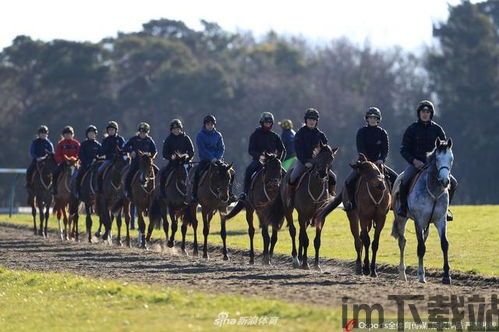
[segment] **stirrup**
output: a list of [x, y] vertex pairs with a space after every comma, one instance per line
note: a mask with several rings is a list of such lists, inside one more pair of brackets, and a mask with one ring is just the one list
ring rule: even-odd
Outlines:
[[450, 212], [450, 208], [447, 212], [446, 216], [446, 220], [449, 221], [453, 221], [453, 215], [451, 211]]

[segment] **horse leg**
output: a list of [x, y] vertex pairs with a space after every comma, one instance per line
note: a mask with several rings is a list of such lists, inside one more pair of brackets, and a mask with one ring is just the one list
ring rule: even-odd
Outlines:
[[198, 222], [196, 214], [196, 207], [193, 207], [191, 212], [193, 217], [192, 222], [193, 231], [194, 235], [193, 250], [193, 256], [198, 256], [198, 249], [197, 232]]
[[161, 209], [161, 218], [163, 229], [165, 236], [165, 245], [166, 247], [168, 243], [169, 229], [169, 225], [167, 213], [162, 210], [164, 209]]
[[209, 259], [209, 257], [207, 247], [207, 241], [209, 233], [210, 223], [210, 219], [211, 219], [207, 212], [203, 209], [202, 213], [203, 221], [203, 233], [204, 237], [203, 252], [203, 258], [208, 259]]
[[263, 241], [263, 265], [271, 265], [270, 263], [269, 248], [270, 242], [270, 238], [268, 230], [268, 225], [261, 225]]
[[223, 244], [222, 255], [223, 253], [223, 260], [227, 261], [228, 260], [229, 260], [227, 248], [226, 243], [226, 221], [225, 217], [221, 214], [220, 213], [221, 225], [221, 236]]
[[[102, 218], [100, 218], [99, 221], [99, 225], [98, 229], [94, 235], [96, 236], [94, 237], [100, 238], [103, 224], [104, 224], [104, 222]], [[109, 212], [106, 212], [107, 216], [106, 220], [108, 218], [110, 218], [109, 213]], [[107, 209], [105, 210], [107, 211]]]
[[36, 209], [33, 201], [33, 204], [31, 206], [33, 221], [33, 227], [34, 235], [37, 235], [37, 231], [36, 218]]
[[286, 218], [287, 220], [289, 233], [291, 238], [292, 246], [292, 253], [291, 251], [292, 259], [292, 263], [294, 268], [298, 268], [300, 265], [300, 261], [297, 256], [296, 242], [295, 237], [296, 239], [296, 228], [293, 221], [292, 214], [290, 213], [286, 213]]
[[50, 213], [50, 204], [47, 204], [46, 208], [45, 206], [44, 223], [45, 221], [44, 230], [44, 235], [46, 239], [48, 236], [48, 221]]
[[278, 238], [278, 230], [276, 226], [272, 226], [272, 234], [270, 244], [270, 246], [269, 255], [271, 261], [273, 256], [275, 246], [277, 242]]
[[[92, 223], [93, 223], [91, 215], [92, 213], [91, 208], [91, 204], [87, 204], [86, 202], [85, 206], [86, 214], [86, 230], [89, 244], [90, 243], [91, 243], [92, 237], [91, 233]], [[78, 237], [78, 234], [77, 235]]]
[[451, 284], [450, 267], [449, 268], [448, 257], [448, 251], [449, 245], [446, 232], [447, 232], [446, 220], [446, 216], [444, 214], [444, 216], [436, 225], [439, 234], [441, 245], [441, 250], [442, 248], [444, 262], [443, 269], [444, 270], [443, 274], [442, 283], [445, 284]]
[[255, 211], [249, 207], [247, 207], [246, 212], [246, 219], [248, 226], [248, 232], [250, 243], [250, 254], [249, 252], [250, 259], [249, 264], [254, 264], [254, 256], [255, 258], [254, 249], [254, 239], [255, 229], [253, 223], [254, 217], [253, 212]]
[[175, 235], [178, 229], [178, 220], [175, 215], [174, 212], [175, 211], [169, 211], [171, 223], [172, 232], [169, 240], [168, 241], [168, 247], [170, 248], [174, 247], [175, 243]]
[[116, 222], [117, 224], [117, 243], [119, 246], [123, 246], [123, 244], [121, 240], [121, 236], [122, 218], [121, 213], [118, 214]]
[[362, 250], [362, 242], [360, 238], [359, 231], [359, 220], [356, 211], [350, 211], [346, 213], [349, 221], [351, 233], [353, 237], [354, 241], [354, 245], [357, 255], [355, 266], [355, 272], [358, 276], [362, 274], [362, 266], [361, 262]]
[[[394, 238], [398, 239], [398, 243], [400, 255], [399, 268], [398, 266], [399, 274], [399, 280], [407, 281], [405, 261], [404, 262], [405, 257], [404, 256], [406, 241], [405, 235], [405, 231], [407, 220], [407, 218], [401, 217], [394, 213], [395, 217], [392, 228], [392, 232], [391, 234]], [[397, 207], [394, 207], [395, 212]]]
[[374, 238], [373, 242], [372, 243], [372, 253], [371, 268], [370, 266], [371, 272], [371, 277], [376, 277], [378, 276], [376, 266], [376, 261], [377, 253], [379, 246], [379, 242], [381, 231], [383, 230], [386, 218], [386, 215], [382, 215], [375, 221]]
[[185, 248], [186, 235], [188, 226], [188, 221], [183, 219], [181, 228], [182, 238], [182, 242], [181, 247], [182, 253], [186, 256], [188, 256], [188, 254]]
[[146, 241], [149, 243], [151, 240], [152, 233], [154, 228], [154, 225], [150, 220], [147, 231]]
[[142, 211], [136, 207], [137, 217], [138, 221], [139, 233], [139, 244], [140, 248], [145, 249], [146, 249], [145, 228], [145, 223]]
[[301, 268], [307, 270], [311, 269], [310, 268], [307, 259], [307, 251], [309, 243], [308, 235], [307, 234], [306, 229], [308, 222], [308, 220], [307, 220], [301, 216], [299, 216], [300, 235], [299, 240], [299, 258], [300, 260], [300, 255], [302, 252], [302, 263]]
[[64, 238], [65, 240], [69, 240], [69, 231], [70, 227], [66, 212], [66, 208], [64, 206], [61, 211], [62, 219], [63, 217], [64, 231]]
[[417, 237], [418, 244], [417, 248], [418, 262], [418, 274], [419, 282], [424, 283], [426, 283], [424, 265], [424, 257], [426, 249], [424, 238], [424, 230], [420, 229], [420, 228], [417, 221], [415, 221], [415, 230]]
[[363, 273], [364, 275], [368, 275], [370, 274], [369, 259], [369, 255], [370, 239], [369, 234], [371, 221], [370, 220], [362, 219], [362, 217], [360, 221], [361, 229], [360, 238], [361, 238], [363, 246], [364, 246], [364, 252]]
[[314, 240], [315, 256], [314, 268], [317, 270], [321, 271], [321, 269], [319, 263], [319, 252], [321, 244], [321, 227], [317, 226], [316, 229], [316, 235]]

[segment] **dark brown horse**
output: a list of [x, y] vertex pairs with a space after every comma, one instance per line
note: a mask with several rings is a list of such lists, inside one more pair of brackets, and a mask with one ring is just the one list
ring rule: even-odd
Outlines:
[[[183, 253], [187, 255], [185, 248], [185, 238], [189, 221], [184, 215], [186, 207], [188, 171], [186, 167], [189, 159], [189, 155], [175, 153], [170, 165], [171, 169], [166, 179], [165, 188], [166, 197], [161, 197], [159, 186], [156, 188], [149, 213], [150, 222], [146, 239], [149, 242], [154, 226], [159, 226], [163, 220], [163, 228], [168, 247], [172, 248], [175, 244], [175, 236], [178, 226], [178, 220], [181, 216], [183, 222], [181, 227], [182, 235], [182, 243], [181, 248]], [[172, 232], [169, 239], [169, 225], [167, 215], [170, 216]]]
[[[210, 227], [210, 222], [216, 212], [219, 212], [221, 220], [221, 235], [223, 243], [223, 259], [228, 260], [226, 241], [226, 222], [225, 218], [229, 201], [229, 190], [231, 178], [235, 175], [231, 164], [228, 164], [222, 161], [215, 161], [210, 163], [209, 167], [200, 180], [198, 190], [198, 200], [201, 207], [201, 212], [203, 220], [203, 233], [204, 237], [203, 254], [203, 258], [208, 259], [207, 243]], [[198, 252], [197, 235], [197, 227], [198, 223], [196, 215], [197, 203], [192, 203], [186, 210], [186, 215], [190, 223], [193, 227], [194, 233], [194, 244], [193, 255], [197, 256]], [[189, 186], [192, 186], [192, 181], [194, 176], [195, 167], [189, 173]]]
[[[48, 153], [47, 155], [37, 160], [35, 172], [33, 174], [33, 184], [32, 191], [28, 191], [28, 203], [31, 207], [34, 227], [34, 234], [47, 237], [47, 227], [49, 215], [49, 211], [53, 201], [53, 196], [51, 191], [53, 175], [52, 174], [57, 166], [54, 157], [54, 153]], [[37, 234], [36, 217], [36, 207], [38, 207], [39, 213], [40, 225]]]
[[146, 234], [145, 236], [146, 227], [144, 217], [148, 216], [155, 188], [156, 189], [154, 164], [153, 163], [153, 158], [150, 154], [140, 151], [138, 152], [139, 164], [139, 169], [133, 178], [131, 183], [132, 203], [134, 204], [138, 221], [139, 239], [139, 247], [146, 249]]
[[[91, 229], [92, 227], [92, 215], [95, 211], [96, 203], [96, 199], [97, 177], [98, 169], [103, 162], [99, 160], [94, 162], [82, 177], [81, 181], [80, 190], [78, 198], [76, 198], [73, 194], [70, 200], [69, 209], [73, 227], [70, 234], [73, 235], [76, 241], [79, 241], [78, 220], [79, 222], [79, 208], [80, 202], [84, 204], [86, 216], [86, 229], [88, 242], [91, 243], [92, 237]], [[72, 188], [72, 192], [77, 189]]]
[[[269, 218], [269, 212], [276, 200], [281, 200], [279, 190], [283, 175], [281, 163], [277, 155], [265, 153], [262, 161], [261, 159], [262, 167], [253, 177], [247, 199], [239, 202], [226, 217], [226, 220], [233, 218], [244, 206], [246, 211], [246, 218], [248, 225], [248, 231], [250, 242], [250, 264], [254, 264], [254, 248], [253, 239], [255, 231], [253, 224], [253, 213], [256, 211], [262, 231], [263, 243], [263, 265], [270, 265], [273, 252], [277, 239], [278, 232], [282, 225], [284, 218], [276, 219]], [[270, 225], [272, 228], [272, 238], [270, 238], [268, 228]]]
[[[382, 171], [377, 165], [369, 161], [363, 154], [360, 154], [358, 160], [351, 167], [358, 172], [360, 176], [357, 182], [357, 187], [354, 197], [356, 204], [356, 209], [346, 212], [350, 223], [350, 228], [354, 239], [354, 243], [357, 254], [356, 263], [356, 273], [359, 274], [371, 275], [373, 277], [377, 277], [376, 264], [376, 257], [379, 244], [380, 235], [385, 223], [387, 213], [388, 213], [392, 202], [389, 184]], [[318, 219], [322, 220], [339, 205], [342, 198], [345, 202], [348, 198], [345, 189], [342, 196], [333, 201], [322, 211], [318, 213]], [[372, 258], [369, 262], [369, 247], [371, 244], [369, 233], [372, 227], [374, 227], [374, 239], [372, 243]], [[361, 258], [363, 247], [365, 252], [364, 265], [361, 265]], [[360, 236], [359, 233], [359, 222], [360, 224]]]
[[[122, 179], [124, 171], [129, 164], [129, 160], [124, 158], [122, 152], [117, 152], [113, 158], [112, 163], [104, 173], [102, 181], [103, 187], [102, 193], [99, 193], [96, 198], [100, 220], [105, 229], [102, 239], [110, 244], [112, 243], [111, 234], [112, 223], [115, 217], [116, 218], [118, 229], [118, 244], [121, 245], [121, 233], [122, 215], [125, 214], [125, 220], [127, 231], [127, 244], [130, 245], [129, 228], [129, 219], [127, 219], [128, 212], [126, 210], [129, 205], [128, 201], [125, 197], [124, 190], [124, 185]], [[100, 235], [100, 226], [99, 231], [95, 234], [98, 238]]]
[[[306, 230], [308, 226], [313, 224], [314, 217], [317, 211], [326, 204], [331, 197], [329, 192], [334, 192], [334, 188], [329, 188], [329, 170], [333, 161], [338, 148], [331, 148], [329, 145], [321, 143], [314, 151], [312, 162], [312, 167], [307, 170], [300, 178], [296, 184], [294, 200], [290, 199], [288, 185], [290, 176], [292, 171], [288, 171], [281, 187], [281, 195], [284, 207], [284, 214], [288, 223], [292, 240], [292, 248], [293, 266], [298, 267], [300, 266], [304, 269], [309, 269], [307, 251], [309, 243], [309, 239]], [[314, 240], [315, 254], [315, 260], [314, 267], [320, 270], [319, 261], [319, 251], [321, 243], [321, 232], [324, 224], [315, 224], [316, 230], [316, 235]], [[296, 251], [294, 232], [292, 234], [293, 215], [292, 217], [293, 208], [297, 210], [300, 229], [299, 240], [298, 257]], [[275, 213], [280, 210], [276, 208], [271, 212]], [[294, 202], [293, 205], [288, 202]]]
[[[77, 168], [78, 159], [74, 157], [70, 157], [64, 156], [63, 169], [60, 174], [57, 183], [58, 186], [57, 193], [54, 197], [54, 206], [53, 213], [56, 214], [60, 233], [61, 240], [70, 240], [70, 235], [68, 229], [71, 229], [71, 218], [68, 218], [68, 206], [72, 195], [71, 186], [71, 180], [75, 171]], [[62, 229], [61, 222], [62, 217], [64, 225], [64, 230]]]

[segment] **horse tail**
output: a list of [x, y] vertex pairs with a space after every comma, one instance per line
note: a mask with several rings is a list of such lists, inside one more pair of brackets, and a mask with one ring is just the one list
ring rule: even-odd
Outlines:
[[160, 228], [161, 224], [162, 216], [161, 217], [160, 198], [158, 197], [154, 197], [152, 201], [151, 205], [149, 209], [149, 217], [150, 221], [154, 226], [156, 229]]
[[[190, 205], [189, 205], [183, 209], [181, 218], [182, 218], [183, 221], [186, 221], [189, 226], [192, 226], [194, 223], [196, 217], [197, 216], [193, 215], [192, 210]], [[193, 210], [196, 211], [196, 209]]]
[[402, 229], [400, 223], [401, 219], [402, 221], [403, 219], [397, 216], [395, 216], [392, 227], [391, 235], [396, 239], [398, 239], [403, 236]]
[[263, 215], [266, 220], [269, 220], [273, 227], [280, 229], [283, 223], [285, 216], [285, 206], [280, 194], [279, 194], [269, 206], [263, 211]]
[[240, 200], [234, 207], [225, 217], [226, 220], [228, 220], [236, 216], [245, 206], [245, 205], [244, 201]]
[[339, 193], [334, 199], [322, 207], [316, 212], [316, 216], [321, 219], [325, 219], [327, 215], [329, 215], [333, 210], [337, 208], [342, 201], [342, 192]]

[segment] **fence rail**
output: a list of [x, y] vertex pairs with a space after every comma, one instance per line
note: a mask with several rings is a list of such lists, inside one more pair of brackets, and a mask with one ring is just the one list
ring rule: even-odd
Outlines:
[[17, 182], [20, 176], [26, 174], [26, 169], [24, 168], [0, 168], [0, 174], [14, 174], [14, 177], [12, 181], [11, 186], [9, 193], [9, 217], [11, 217], [13, 212], [13, 208]]

